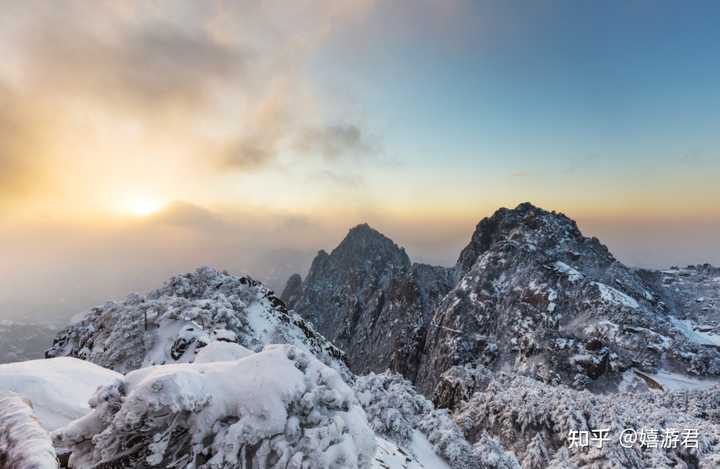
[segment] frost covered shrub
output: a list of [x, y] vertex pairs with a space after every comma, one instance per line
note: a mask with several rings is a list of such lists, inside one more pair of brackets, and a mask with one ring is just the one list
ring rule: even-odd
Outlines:
[[2, 393], [0, 397], [0, 468], [7, 469], [58, 469], [58, 463], [49, 433], [39, 424], [29, 403], [18, 395], [13, 393]]
[[498, 442], [487, 437], [481, 438], [474, 447], [465, 438], [446, 410], [436, 410], [431, 402], [417, 392], [412, 384], [399, 375], [386, 372], [358, 377], [355, 384], [355, 391], [368, 417], [371, 427], [378, 433], [402, 445], [407, 445], [411, 440], [415, 430], [421, 431], [432, 445], [437, 453], [454, 469], [499, 468], [516, 468], [520, 466], [513, 456], [506, 453]]
[[647, 396], [648, 402], [654, 403], [659, 406], [672, 409], [674, 411], [683, 412], [695, 417], [709, 421], [715, 424], [720, 424], [720, 384], [706, 389], [685, 390], [662, 393], [652, 393]]
[[55, 445], [72, 450], [70, 465], [77, 469], [108, 467], [215, 469], [368, 469], [375, 451], [374, 436], [351, 388], [346, 385], [338, 373], [295, 346], [267, 346], [262, 352], [233, 361], [170, 365], [146, 368], [130, 373], [114, 384], [100, 388], [91, 401], [92, 412], [53, 433]]
[[372, 373], [357, 378], [355, 385], [356, 394], [366, 413], [370, 424], [374, 431], [402, 445], [409, 443], [413, 432], [422, 416], [430, 412], [433, 408], [432, 403], [416, 392], [411, 383], [398, 374], [388, 372], [381, 374]]
[[[599, 468], [649, 467], [715, 468], [720, 461], [720, 426], [662, 403], [668, 400], [672, 403], [678, 396], [656, 397], [652, 394], [625, 394], [597, 395], [560, 386], [554, 387], [522, 376], [501, 374], [482, 392], [476, 393], [473, 398], [462, 406], [455, 419], [469, 439], [482, 438], [485, 433], [498, 437], [505, 446], [514, 451], [526, 469], [538, 467], [576, 467]], [[619, 445], [619, 436], [624, 429], [632, 429], [639, 433], [642, 429], [654, 429], [661, 432], [665, 429], [697, 429], [699, 433], [699, 448], [686, 448], [679, 444], [676, 448], [655, 448], [642, 446], [638, 443], [627, 449]], [[610, 438], [602, 447], [570, 448], [569, 431], [587, 431], [595, 429], [609, 429]]]
[[172, 277], [160, 288], [145, 295], [130, 294], [124, 301], [107, 303], [89, 310], [75, 322], [59, 333], [52, 346], [46, 353], [46, 357], [73, 356], [124, 373], [146, 366], [192, 362], [200, 349], [216, 341], [234, 342], [254, 351], [260, 350], [266, 345], [274, 343], [292, 344], [309, 351], [345, 375], [350, 376], [343, 362], [344, 354], [297, 315], [289, 311], [273, 292], [260, 283], [247, 276], [234, 276], [205, 267], [193, 272]]

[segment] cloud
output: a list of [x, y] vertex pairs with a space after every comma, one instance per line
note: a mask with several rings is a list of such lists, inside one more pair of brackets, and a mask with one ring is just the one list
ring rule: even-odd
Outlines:
[[365, 181], [360, 175], [352, 174], [342, 174], [338, 172], [330, 170], [322, 170], [310, 176], [311, 181], [328, 181], [335, 185], [345, 188], [355, 188], [363, 186]]
[[44, 167], [46, 162], [45, 158], [44, 143], [41, 137], [42, 129], [49, 126], [48, 120], [44, 115], [21, 100], [10, 90], [3, 87], [0, 82], [0, 207], [32, 192], [34, 186], [43, 186], [47, 188], [48, 171]]
[[59, 87], [61, 91], [82, 94], [91, 93], [106, 104], [141, 107], [144, 112], [155, 112], [169, 106], [178, 106], [186, 108], [207, 106], [214, 87], [220, 87], [240, 78], [250, 60], [249, 52], [236, 45], [219, 43], [205, 32], [188, 30], [172, 24], [152, 23], [139, 28], [130, 28], [119, 38], [109, 38], [78, 27], [48, 25], [30, 41], [26, 53], [30, 55], [35, 75], [44, 81], [52, 76], [53, 83], [42, 82], [37, 85]]
[[375, 154], [380, 151], [380, 143], [369, 136], [356, 125], [331, 125], [326, 127], [309, 129], [304, 131], [295, 144], [295, 149], [303, 153], [317, 153], [330, 160], [345, 156], [361, 156]]
[[[347, 154], [364, 154], [375, 150], [372, 143], [357, 125], [335, 125], [325, 114], [320, 97], [313, 91], [307, 69], [315, 56], [329, 41], [334, 31], [365, 12], [373, 0], [322, 0], [250, 2], [99, 2], [31, 0], [7, 6], [0, 21], [0, 101], [0, 121], [5, 128], [22, 131], [0, 130], [4, 141], [0, 142], [0, 201], [43, 195], [62, 178], [62, 195], [87, 200], [92, 192], [98, 201], [111, 196], [100, 192], [120, 183], [110, 181], [141, 170], [154, 185], [172, 186], [172, 180], [204, 177], [208, 188], [230, 171], [252, 171], [267, 167], [285, 150], [293, 151], [293, 143], [301, 139], [307, 152], [317, 152], [329, 161]], [[168, 197], [183, 197], [182, 192]]]
[[247, 139], [240, 139], [224, 143], [222, 150], [219, 154], [220, 157], [218, 161], [221, 167], [234, 169], [247, 170], [251, 170], [259, 168], [265, 165], [276, 156], [275, 142], [258, 139], [249, 138]]

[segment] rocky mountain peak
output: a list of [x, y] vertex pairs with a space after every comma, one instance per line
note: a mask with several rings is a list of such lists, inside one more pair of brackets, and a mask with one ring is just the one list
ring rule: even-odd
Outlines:
[[409, 268], [411, 263], [404, 249], [400, 247], [390, 239], [378, 231], [372, 228], [366, 223], [353, 227], [342, 241], [332, 252], [330, 256], [340, 263], [364, 270], [372, 264], [376, 267], [380, 265], [401, 268]]
[[[483, 219], [478, 223], [469, 243], [460, 254], [456, 266], [457, 274], [461, 276], [467, 272], [482, 254], [489, 250], [492, 246], [502, 243], [517, 246], [523, 246], [531, 250], [554, 250], [575, 241], [581, 241], [585, 239], [573, 220], [561, 213], [553, 211], [547, 211], [528, 202], [519, 204], [515, 209], [500, 208], [491, 216]], [[596, 240], [589, 239], [589, 242], [595, 242], [600, 250], [604, 250], [606, 255], [612, 257], [607, 250]]]
[[[330, 339], [347, 353], [349, 362], [359, 371], [383, 371], [389, 367], [400, 370], [408, 376], [415, 373], [427, 324], [434, 306], [450, 289], [450, 269], [411, 263], [404, 249], [387, 237], [364, 223], [351, 229], [339, 245], [329, 255], [322, 250], [314, 259], [307, 277], [302, 283], [298, 292], [298, 278], [290, 279], [283, 297], [293, 309], [316, 326], [320, 332], [326, 331]], [[394, 323], [393, 331], [388, 331], [381, 326]]]

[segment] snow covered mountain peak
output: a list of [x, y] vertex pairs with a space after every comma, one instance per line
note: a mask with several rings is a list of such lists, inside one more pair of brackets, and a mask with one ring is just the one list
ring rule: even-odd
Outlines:
[[575, 244], [586, 245], [592, 249], [598, 263], [608, 265], [615, 261], [607, 248], [594, 238], [585, 238], [579, 230], [575, 221], [561, 213], [547, 211], [526, 202], [519, 205], [514, 209], [500, 208], [491, 216], [483, 219], [478, 223], [469, 243], [462, 251], [456, 264], [457, 274], [460, 276], [468, 272], [482, 254], [498, 243], [531, 251], [541, 251], [548, 254], [559, 254], [565, 251], [569, 257], [573, 258], [582, 254], [572, 251]]
[[[574, 221], [559, 213], [546, 211], [526, 203], [514, 209], [501, 209], [479, 223], [468, 245], [460, 255], [455, 272], [457, 283], [435, 310], [425, 343], [425, 360], [421, 366], [419, 385], [427, 393], [432, 393], [440, 375], [453, 367], [474, 363], [495, 369], [512, 368], [545, 382], [562, 383], [577, 387], [611, 388], [619, 383], [620, 375], [627, 370], [636, 368], [651, 375], [664, 366], [696, 370], [696, 374], [719, 374], [720, 356], [717, 351], [702, 351], [688, 342], [671, 320], [671, 312], [660, 298], [663, 294], [636, 271], [620, 263], [598, 239], [583, 236]], [[706, 368], [699, 365], [700, 357], [710, 365]]]
[[260, 350], [267, 343], [290, 343], [306, 349], [338, 369], [344, 369], [343, 353], [313, 329], [311, 325], [289, 311], [273, 292], [249, 276], [236, 276], [205, 267], [192, 272], [172, 277], [161, 287], [145, 295], [131, 294], [121, 302], [110, 302], [91, 309], [75, 322], [59, 333], [50, 349], [46, 352], [46, 357], [69, 356], [78, 357], [123, 373], [145, 366], [170, 363], [191, 362], [199, 349], [215, 341], [235, 342], [251, 350]]

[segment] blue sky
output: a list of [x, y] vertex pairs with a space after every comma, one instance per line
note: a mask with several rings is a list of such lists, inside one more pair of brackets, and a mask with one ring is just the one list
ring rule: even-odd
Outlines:
[[[691, 204], [720, 192], [702, 181], [709, 171], [719, 174], [720, 158], [717, 154], [720, 117], [720, 28], [720, 4], [707, 2], [534, 2], [528, 9], [527, 2], [467, 2], [451, 12], [426, 19], [421, 12], [392, 11], [379, 5], [368, 17], [341, 33], [312, 68], [321, 89], [349, 88], [372, 125], [381, 129], [387, 153], [436, 171], [473, 171], [478, 178], [525, 174], [544, 178], [545, 185], [565, 185], [570, 176], [604, 181], [609, 190], [621, 191], [634, 181], [657, 193], [658, 203], [662, 203], [666, 184], [676, 176], [689, 193]], [[631, 173], [631, 182], [621, 175]]]

